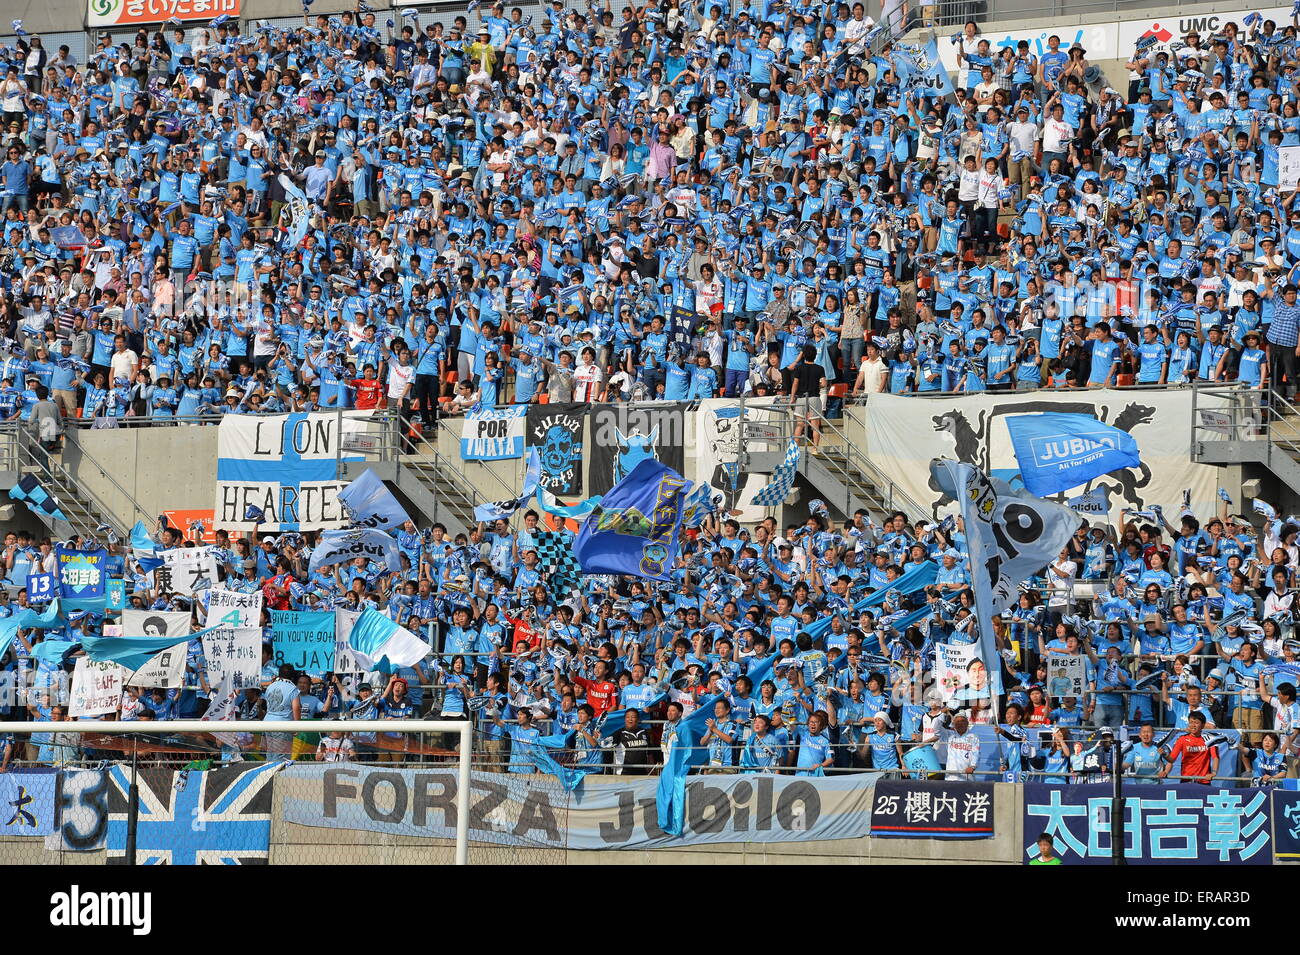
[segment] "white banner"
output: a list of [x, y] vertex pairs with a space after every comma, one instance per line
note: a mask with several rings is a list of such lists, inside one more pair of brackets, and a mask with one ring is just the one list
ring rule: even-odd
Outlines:
[[260, 590], [250, 593], [246, 593], [217, 588], [209, 589], [206, 621], [208, 626], [221, 626], [231, 628], [260, 628], [263, 596]]
[[[1120, 521], [1120, 509], [1141, 510], [1159, 503], [1170, 515], [1182, 507], [1182, 490], [1192, 489], [1191, 507], [1200, 515], [1217, 512], [1218, 467], [1190, 463], [1192, 391], [1185, 389], [1126, 391], [1109, 389], [1059, 393], [1044, 391], [1006, 395], [988, 393], [939, 398], [870, 394], [864, 408], [866, 457], [925, 510], [909, 519], [933, 519], [953, 511], [952, 502], [930, 479], [929, 461], [940, 457], [972, 464], [984, 473], [1020, 488], [1019, 472], [1004, 418], [1009, 415], [1040, 412], [1083, 413], [1132, 434], [1142, 452], [1142, 466], [1113, 472], [1053, 497], [1061, 501], [1104, 486], [1109, 493], [1112, 523]], [[1226, 400], [1200, 395], [1197, 408], [1208, 403], [1226, 407]]]
[[1278, 148], [1278, 182], [1281, 190], [1293, 192], [1300, 181], [1300, 146], [1283, 146]]
[[[1203, 49], [1210, 49], [1210, 35], [1220, 32], [1226, 23], [1234, 21], [1244, 34], [1243, 18], [1250, 12], [1259, 12], [1265, 20], [1271, 19], [1276, 22], [1278, 36], [1292, 20], [1292, 11], [1290, 6], [1253, 10], [1248, 8], [1198, 15], [1181, 15], [1175, 11], [1118, 22], [1118, 51], [1115, 58], [1126, 59], [1132, 54], [1138, 41], [1147, 37], [1155, 42], [1145, 50], [1146, 55], [1152, 56], [1161, 51], [1168, 52], [1170, 41], [1181, 41], [1189, 32], [1197, 32]], [[1087, 55], [1090, 62], [1097, 59], [1090, 48]], [[1202, 56], [1202, 70], [1205, 70], [1205, 58]]]
[[155, 637], [175, 637], [179, 640], [186, 639], [191, 631], [190, 626], [191, 614], [187, 611], [162, 611], [127, 609], [122, 612], [122, 635], [128, 637], [150, 636]]
[[989, 696], [986, 672], [983, 668], [978, 644], [950, 644], [934, 643], [935, 665], [934, 676], [937, 686], [942, 693], [945, 704], [961, 704], [976, 699], [987, 700]]
[[227, 628], [223, 627], [204, 634], [202, 640], [206, 672], [209, 686], [217, 686], [228, 676], [236, 690], [259, 685], [261, 676], [261, 662], [262, 632], [260, 628]]
[[154, 573], [159, 576], [157, 585], [160, 591], [189, 597], [214, 585], [217, 580], [217, 561], [210, 548], [204, 546], [176, 548], [158, 552], [165, 564]]
[[356, 659], [351, 650], [349, 642], [350, 635], [356, 620], [360, 615], [360, 611], [351, 611], [343, 609], [335, 609], [336, 637], [334, 672], [341, 674], [360, 674], [364, 672], [364, 668]]
[[98, 716], [116, 713], [120, 702], [126, 672], [118, 663], [95, 661], [83, 656], [77, 659], [72, 680], [68, 715], [73, 718]]
[[1058, 702], [1065, 697], [1072, 696], [1081, 703], [1087, 690], [1087, 666], [1088, 658], [1082, 654], [1048, 654], [1048, 692], [1054, 702]]
[[461, 456], [463, 460], [494, 460], [523, 457], [524, 452], [527, 408], [526, 404], [485, 410], [465, 417], [462, 427], [461, 446]]
[[226, 415], [219, 425], [216, 495], [213, 526], [219, 529], [268, 532], [333, 529], [347, 526], [347, 516], [336, 496], [350, 481], [338, 479], [338, 463], [363, 460], [363, 453], [380, 424], [368, 421], [369, 412], [305, 413], [263, 416]]
[[181, 688], [184, 684], [188, 643], [181, 642], [154, 655], [140, 668], [125, 678], [126, 685], [150, 688], [158, 687], [165, 689]]
[[767, 420], [769, 416], [768, 399], [746, 400], [741, 419], [741, 403], [736, 399], [702, 399], [697, 414], [687, 415], [688, 427], [694, 427], [694, 436], [688, 436], [696, 450], [695, 481], [707, 484], [724, 497], [723, 516], [729, 516], [744, 524], [758, 523], [767, 514], [766, 509], [752, 505], [753, 496], [768, 483], [771, 474], [741, 470], [739, 457], [742, 426], [750, 430], [750, 439], [747, 443], [749, 452], [776, 451], [783, 442], [755, 440], [756, 425]]

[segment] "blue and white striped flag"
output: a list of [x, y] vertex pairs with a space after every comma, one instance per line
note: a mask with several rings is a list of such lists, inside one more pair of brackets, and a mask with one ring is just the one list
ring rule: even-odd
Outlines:
[[779, 506], [790, 492], [797, 470], [800, 454], [797, 442], [792, 438], [789, 443], [783, 463], [774, 471], [770, 482], [756, 493], [753, 500], [755, 506], [767, 508]]
[[353, 655], [364, 670], [377, 669], [383, 671], [413, 665], [423, 659], [432, 649], [420, 638], [372, 608], [367, 608], [358, 617], [348, 637], [348, 644]]

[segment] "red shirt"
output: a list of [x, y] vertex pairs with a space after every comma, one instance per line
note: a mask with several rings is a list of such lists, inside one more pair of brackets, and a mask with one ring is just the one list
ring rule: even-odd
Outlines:
[[614, 709], [617, 703], [618, 693], [617, 684], [609, 681], [598, 681], [576, 676], [573, 680], [575, 685], [580, 686], [587, 691], [586, 702], [592, 706], [596, 717]]
[[263, 586], [264, 599], [269, 609], [290, 610], [290, 602], [287, 593], [277, 593], [278, 588], [287, 589], [294, 580], [291, 575], [277, 575], [268, 579]]
[[1182, 759], [1180, 775], [1186, 777], [1201, 777], [1190, 781], [1209, 783], [1213, 772], [1211, 761], [1212, 749], [1200, 735], [1183, 735], [1174, 745], [1170, 751], [1169, 757], [1171, 761], [1176, 760], [1181, 753]]
[[382, 399], [383, 383], [377, 378], [372, 380], [362, 378], [353, 380], [351, 384], [356, 390], [356, 408], [362, 410], [372, 410], [379, 407]]

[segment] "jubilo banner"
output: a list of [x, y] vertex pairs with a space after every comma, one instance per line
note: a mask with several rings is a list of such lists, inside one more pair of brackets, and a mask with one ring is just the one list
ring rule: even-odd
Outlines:
[[214, 527], [230, 530], [267, 531], [342, 529], [349, 524], [346, 512], [337, 496], [350, 482], [338, 477], [338, 463], [362, 461], [363, 455], [354, 450], [368, 426], [367, 412], [355, 413], [300, 413], [262, 416], [230, 415], [223, 418], [219, 427]]
[[[1171, 514], [1181, 507], [1183, 490], [1191, 489], [1191, 506], [1198, 514], [1217, 510], [1218, 468], [1190, 462], [1192, 397], [1191, 390], [1148, 391], [1104, 389], [1074, 392], [988, 393], [936, 398], [872, 394], [867, 399], [864, 416], [866, 456], [923, 510], [909, 518], [934, 519], [951, 511], [952, 500], [930, 476], [929, 462], [938, 457], [969, 463], [988, 476], [1006, 481], [1014, 490], [1025, 485], [1013, 448], [1007, 421], [1011, 416], [1059, 414], [1082, 415], [1126, 433], [1142, 453], [1138, 466], [1120, 467], [1052, 495], [1061, 502], [1102, 488], [1108, 496], [1112, 521], [1119, 521], [1122, 509], [1143, 510], [1160, 503]], [[1226, 399], [1200, 395], [1197, 405], [1226, 410]]]

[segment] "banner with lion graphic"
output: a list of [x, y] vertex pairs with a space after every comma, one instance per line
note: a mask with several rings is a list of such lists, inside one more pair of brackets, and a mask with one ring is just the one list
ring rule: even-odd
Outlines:
[[[1064, 503], [1070, 497], [1104, 488], [1109, 497], [1111, 522], [1121, 522], [1124, 510], [1135, 511], [1161, 505], [1172, 521], [1182, 505], [1183, 491], [1191, 489], [1191, 507], [1200, 515], [1217, 509], [1218, 467], [1191, 463], [1191, 390], [1125, 391], [1106, 389], [1085, 392], [996, 394], [990, 393], [938, 398], [874, 394], [869, 396], [864, 413], [867, 457], [928, 512], [910, 518], [934, 519], [950, 510], [951, 499], [930, 481], [929, 460], [941, 457], [973, 464], [989, 476], [1003, 479], [1014, 487], [1024, 487], [1005, 422], [1008, 416], [1052, 412], [1088, 415], [1131, 434], [1141, 449], [1141, 466], [1118, 469], [1051, 497]], [[1216, 399], [1202, 394], [1197, 406], [1214, 405]]]

